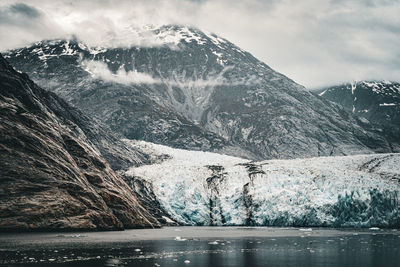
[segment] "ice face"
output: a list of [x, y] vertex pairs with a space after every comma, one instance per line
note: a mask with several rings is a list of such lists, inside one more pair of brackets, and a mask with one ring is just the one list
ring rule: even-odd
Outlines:
[[185, 225], [255, 225], [278, 226], [322, 226], [345, 227], [400, 227], [399, 198], [399, 172], [400, 154], [387, 154], [338, 157], [327, 157], [291, 160], [275, 160], [252, 163], [244, 159], [211, 153], [176, 149], [144, 142], [127, 141], [131, 145], [138, 147], [148, 153], [155, 155], [167, 154], [171, 156], [156, 164], [131, 168], [127, 173], [147, 180], [151, 183], [157, 199], [173, 219]]

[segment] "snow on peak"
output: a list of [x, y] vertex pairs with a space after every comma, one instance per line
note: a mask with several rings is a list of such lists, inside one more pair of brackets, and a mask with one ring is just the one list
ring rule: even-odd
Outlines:
[[178, 45], [181, 41], [185, 41], [186, 43], [195, 42], [200, 45], [204, 45], [207, 41], [199, 31], [190, 28], [186, 26], [166, 26], [154, 31], [156, 34], [156, 38], [161, 41], [161, 43], [165, 44], [169, 44]]
[[210, 42], [219, 47], [227, 41], [214, 34], [196, 29], [188, 26], [168, 25], [157, 27], [153, 25], [137, 26], [130, 25], [124, 28], [117, 33], [107, 34], [98, 40], [88, 40], [82, 39], [87, 45], [94, 47], [106, 47], [110, 48], [121, 47], [130, 47], [134, 46], [141, 47], [149, 47], [168, 46], [174, 49], [177, 49], [179, 44], [183, 43], [190, 43], [194, 42], [199, 45], [203, 45]]
[[400, 84], [388, 81], [364, 81], [359, 83], [361, 84], [359, 85], [363, 85], [364, 87], [371, 88], [372, 91], [377, 94], [400, 93]]
[[[356, 81], [347, 84], [343, 84], [342, 88], [346, 90], [351, 90], [351, 94], [354, 95], [357, 90], [363, 90], [367, 89], [372, 91], [373, 93], [378, 94], [383, 94], [388, 95], [399, 94], [400, 92], [400, 83], [388, 81]], [[336, 86], [332, 88], [328, 89], [321, 93], [320, 92], [320, 96], [324, 95], [325, 93], [330, 91], [331, 90], [335, 90]]]
[[351, 85], [351, 89], [353, 96], [354, 94], [354, 92], [356, 88], [356, 84], [354, 81]]
[[66, 41], [64, 44], [64, 49], [61, 54], [62, 55], [73, 55], [77, 54], [77, 51], [70, 47], [70, 41]]
[[[149, 25], [139, 26], [131, 25], [122, 29], [116, 33], [106, 33], [97, 39], [88, 39], [83, 36], [79, 38], [80, 41], [78, 45], [81, 49], [88, 50], [94, 55], [103, 50], [109, 48], [127, 48], [135, 46], [138, 47], [150, 47], [167, 46], [173, 49], [178, 49], [178, 46], [183, 43], [189, 44], [194, 42], [199, 45], [203, 45], [207, 43], [210, 43], [222, 49], [222, 45], [228, 43], [226, 40], [212, 33], [193, 28], [188, 26], [168, 25], [157, 27], [153, 25]], [[59, 43], [65, 46], [65, 54], [69, 54], [73, 53], [70, 46], [68, 39], [56, 39], [52, 40], [41, 41], [34, 44], [34, 46], [52, 46]], [[76, 41], [76, 36], [71, 36], [70, 40]]]

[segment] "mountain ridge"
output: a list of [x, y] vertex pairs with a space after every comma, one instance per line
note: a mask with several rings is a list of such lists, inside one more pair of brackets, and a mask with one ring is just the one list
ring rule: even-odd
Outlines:
[[367, 123], [372, 123], [378, 125], [382, 132], [388, 140], [400, 140], [400, 83], [397, 82], [372, 80], [373, 81], [360, 81], [338, 85], [317, 90], [313, 92], [326, 99], [342, 106], [348, 111], [361, 118]]
[[273, 70], [265, 64], [228, 41], [213, 35], [208, 35], [198, 30], [180, 26], [166, 26], [154, 31], [171, 43], [153, 47], [91, 48], [77, 41], [56, 41], [42, 42], [30, 47], [14, 50], [8, 53], [9, 58], [17, 68], [29, 73], [35, 80], [91, 115], [96, 116], [115, 131], [130, 139], [144, 140], [180, 148], [211, 151], [255, 159], [308, 157], [322, 155], [342, 155], [358, 153], [390, 152], [398, 146], [387, 141], [374, 126], [367, 125], [338, 106], [315, 96], [285, 76]]

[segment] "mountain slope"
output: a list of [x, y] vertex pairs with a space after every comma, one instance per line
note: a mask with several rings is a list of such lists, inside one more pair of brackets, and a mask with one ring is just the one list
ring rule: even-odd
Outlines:
[[322, 89], [315, 91], [315, 93], [324, 98], [337, 103], [343, 106], [347, 110], [358, 116], [365, 118], [372, 123], [379, 124], [388, 140], [400, 140], [400, 84], [395, 82], [383, 81], [361, 81], [359, 82], [349, 83]]
[[331, 87], [318, 90], [316, 93], [329, 100], [337, 103], [343, 106], [347, 109], [358, 115], [366, 118], [369, 120], [377, 122], [385, 122], [393, 124], [400, 124], [400, 84], [398, 83], [385, 81], [381, 82], [375, 81], [360, 81]]
[[322, 226], [337, 227], [389, 227], [398, 228], [400, 224], [400, 171], [398, 167], [400, 163], [400, 154], [380, 154], [288, 160], [274, 160], [254, 162], [239, 158], [207, 152], [190, 151], [172, 148], [140, 141], [128, 141], [133, 147], [142, 149], [151, 155], [168, 155], [163, 162], [131, 168], [125, 175], [129, 176], [142, 177], [154, 191], [154, 196], [173, 219], [183, 224], [192, 225], [238, 225], [318, 227]]
[[[100, 129], [90, 129], [94, 124], [85, 124], [89, 119], [83, 116], [79, 120], [79, 111], [69, 107], [66, 103], [55, 95], [38, 87], [24, 74], [16, 72], [0, 54], [0, 153], [2, 161], [0, 168], [0, 229], [23, 229], [28, 230], [47, 229], [117, 229], [137, 227], [150, 227], [159, 226], [159, 222], [144, 208], [140, 205], [128, 186], [110, 167], [90, 140], [98, 141], [103, 146], [100, 150], [105, 151], [113, 143], [107, 143], [107, 132]], [[116, 148], [108, 151], [110, 157], [118, 157], [120, 145], [116, 144]], [[131, 164], [140, 159], [142, 155], [126, 148], [133, 157]], [[102, 137], [96, 137], [96, 131], [106, 134]]]
[[338, 106], [315, 96], [285, 76], [274, 71], [265, 64], [226, 40], [198, 30], [181, 26], [165, 26], [152, 31], [160, 45], [153, 47], [136, 47], [118, 48], [90, 47], [76, 40], [60, 40], [39, 42], [29, 47], [11, 51], [6, 55], [17, 68], [32, 75], [33, 79], [46, 88], [50, 89], [93, 116], [97, 116], [115, 131], [130, 139], [139, 139], [180, 148], [212, 151], [254, 159], [287, 158], [379, 152], [391, 152], [394, 146], [373, 126], [366, 125]]

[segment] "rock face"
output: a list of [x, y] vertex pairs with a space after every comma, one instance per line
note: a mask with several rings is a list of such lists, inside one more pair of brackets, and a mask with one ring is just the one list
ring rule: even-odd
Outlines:
[[378, 154], [311, 158], [313, 159], [273, 160], [254, 162], [239, 158], [207, 152], [181, 150], [140, 141], [131, 141], [131, 146], [143, 148], [147, 154], [164, 155], [165, 160], [156, 164], [133, 167], [125, 175], [144, 179], [146, 188], [151, 188], [154, 194], [148, 196], [154, 198], [175, 221], [186, 225], [239, 225], [254, 226], [341, 227], [400, 227], [400, 168], [400, 154]]
[[324, 98], [342, 105], [346, 110], [358, 116], [365, 118], [372, 123], [378, 124], [382, 131], [388, 140], [393, 140], [392, 144], [395, 144], [395, 140], [400, 140], [400, 83], [385, 81], [361, 81], [359, 82], [349, 83], [322, 89], [314, 92]]
[[[4, 58], [0, 55], [0, 153], [1, 157], [0, 172], [0, 229], [46, 230], [51, 229], [119, 229], [137, 227], [156, 227], [160, 224], [147, 210], [140, 205], [128, 186], [110, 167], [103, 155], [116, 161], [123, 152], [123, 147], [104, 130], [97, 126], [77, 110], [71, 107], [55, 95], [40, 88], [31, 81], [26, 74], [19, 73], [12, 68]], [[132, 156], [131, 164], [147, 160], [144, 155], [129, 149], [128, 154]]]
[[349, 83], [322, 89], [315, 92], [322, 97], [341, 105], [351, 112], [375, 122], [384, 122], [392, 124], [400, 124], [400, 83], [385, 81], [361, 81], [359, 82]]
[[180, 148], [212, 151], [254, 159], [287, 158], [379, 152], [391, 152], [396, 140], [388, 140], [375, 126], [366, 124], [341, 107], [314, 95], [288, 78], [274, 70], [228, 41], [212, 34], [181, 26], [166, 26], [151, 30], [151, 34], [158, 42], [158, 46], [118, 48], [90, 47], [76, 40], [43, 41], [28, 47], [11, 51], [6, 56], [19, 70], [29, 73], [35, 81], [66, 99], [92, 116], [96, 116], [116, 131], [131, 139], [138, 139]]

